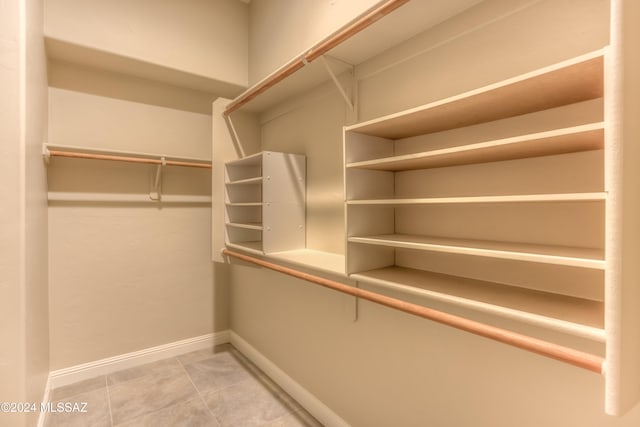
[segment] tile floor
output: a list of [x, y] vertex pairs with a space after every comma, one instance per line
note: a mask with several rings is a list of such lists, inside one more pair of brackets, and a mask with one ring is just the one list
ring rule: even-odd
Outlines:
[[59, 402], [87, 402], [86, 412], [61, 412], [48, 414], [46, 427], [126, 427], [140, 426], [195, 427], [205, 426], [218, 427], [322, 427], [317, 421], [254, 365], [228, 343], [213, 349], [202, 350], [163, 360], [83, 381], [53, 390], [50, 399], [55, 405]]

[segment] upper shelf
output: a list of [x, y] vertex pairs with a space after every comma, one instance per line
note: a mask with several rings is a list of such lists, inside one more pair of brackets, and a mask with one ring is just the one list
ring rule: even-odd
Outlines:
[[347, 127], [346, 130], [384, 138], [394, 139], [447, 130], [511, 117], [603, 97], [604, 92], [603, 75], [603, 51], [600, 50], [506, 80], [405, 111]]
[[397, 171], [454, 166], [469, 164], [499, 161], [601, 149], [603, 148], [604, 134], [604, 122], [572, 127], [479, 143], [430, 151], [350, 163], [346, 164], [347, 168], [357, 168], [392, 171]]
[[213, 99], [218, 96], [230, 97], [235, 96], [242, 92], [243, 86], [238, 84], [217, 79], [211, 76], [199, 75], [194, 73], [144, 61], [139, 59], [101, 50], [88, 46], [80, 45], [67, 41], [45, 36], [45, 44], [48, 59], [64, 63], [73, 64], [140, 78], [173, 86], [211, 94]]
[[241, 108], [246, 111], [261, 112], [296, 94], [300, 94], [330, 79], [322, 63], [315, 60], [324, 55], [339, 59], [332, 66], [334, 74], [338, 75], [350, 68], [349, 64], [356, 65], [408, 39], [480, 2], [480, 0], [450, 0], [446, 2], [436, 2], [400, 0], [384, 0], [348, 24], [303, 52], [235, 98], [227, 107], [223, 114], [227, 115]]

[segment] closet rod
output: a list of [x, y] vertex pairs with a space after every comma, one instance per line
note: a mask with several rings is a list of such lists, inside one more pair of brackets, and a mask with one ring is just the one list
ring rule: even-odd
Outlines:
[[190, 167], [207, 168], [212, 168], [211, 164], [183, 161], [158, 159], [154, 158], [146, 158], [125, 156], [85, 153], [56, 150], [48, 150], [48, 155], [53, 156], [88, 159], [109, 160], [161, 165]]
[[359, 18], [350, 24], [314, 46], [301, 56], [294, 59], [283, 67], [263, 80], [259, 83], [246, 91], [228, 105], [223, 114], [227, 116], [241, 107], [260, 94], [273, 86], [306, 65], [306, 63], [313, 61], [341, 43], [363, 30], [375, 22], [409, 1], [410, 0], [388, 0]]
[[379, 304], [410, 314], [437, 322], [525, 350], [579, 367], [600, 374], [604, 374], [604, 359], [599, 356], [587, 353], [485, 324], [418, 305], [359, 288], [355, 288], [338, 282], [302, 272], [223, 248], [222, 254], [251, 263], [316, 284]]
[[352, 23], [310, 49], [305, 55], [306, 62], [310, 62], [318, 58], [326, 53], [346, 40], [350, 38], [378, 20], [382, 18], [410, 0], [390, 0], [385, 2], [381, 5], [362, 16]]

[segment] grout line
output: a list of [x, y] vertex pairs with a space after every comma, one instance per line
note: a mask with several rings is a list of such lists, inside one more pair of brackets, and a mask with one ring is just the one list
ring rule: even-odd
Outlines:
[[198, 396], [208, 412], [218, 425], [222, 425], [220, 421], [211, 410], [204, 398], [204, 397], [197, 386], [195, 384], [187, 371], [182, 361], [178, 358], [176, 358], [178, 361], [183, 370], [183, 371], [191, 383], [196, 391]]
[[112, 427], [114, 426], [111, 402], [109, 384], [108, 385], [107, 375], [104, 376], [105, 381], [105, 385], [107, 393], [107, 399], [109, 411], [110, 422]]

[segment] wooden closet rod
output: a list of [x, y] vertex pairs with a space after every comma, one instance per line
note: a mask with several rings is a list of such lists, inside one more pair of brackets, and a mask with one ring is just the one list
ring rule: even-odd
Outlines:
[[[55, 156], [75, 158], [92, 159], [104, 160], [121, 161], [139, 163], [154, 164], [159, 165], [163, 164], [163, 159], [123, 156], [75, 152], [55, 150], [49, 150], [48, 153], [51, 156]], [[165, 160], [164, 165], [175, 166], [193, 167], [204, 168], [212, 168], [211, 164], [184, 161], [170, 160]]]
[[388, 0], [365, 15], [361, 17], [354, 22], [335, 33], [327, 39], [313, 47], [305, 54], [306, 61], [310, 62], [318, 58], [343, 42], [361, 31], [378, 20], [382, 18], [410, 0]]
[[410, 0], [388, 0], [359, 18], [350, 24], [314, 46], [304, 54], [288, 63], [282, 68], [242, 94], [227, 106], [223, 114], [227, 116], [241, 107], [260, 94], [303, 67], [307, 63], [312, 61], [323, 55], [344, 41], [353, 36], [378, 20], [409, 1]]
[[397, 299], [373, 292], [349, 286], [338, 282], [302, 272], [227, 249], [223, 249], [221, 254], [232, 257], [320, 285], [334, 290], [370, 301], [410, 314], [440, 323], [522, 349], [576, 366], [603, 375], [604, 358], [531, 337], [481, 323]]

